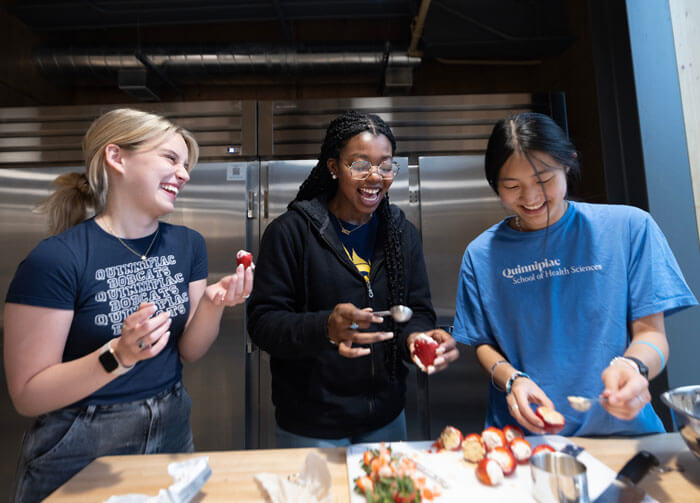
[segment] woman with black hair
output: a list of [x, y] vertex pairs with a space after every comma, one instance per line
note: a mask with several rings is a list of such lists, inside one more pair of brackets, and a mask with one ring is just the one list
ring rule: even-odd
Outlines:
[[[400, 209], [390, 204], [387, 192], [399, 168], [392, 158], [397, 144], [390, 129], [378, 116], [350, 110], [333, 120], [328, 127], [318, 161], [284, 214], [272, 222], [264, 234], [258, 258], [257, 281], [248, 305], [248, 330], [254, 342], [271, 356], [272, 399], [276, 409], [277, 447], [338, 446], [361, 442], [406, 440], [406, 428], [404, 412], [407, 370], [401, 360], [410, 361], [413, 356], [413, 341], [422, 331], [439, 343], [436, 361], [424, 371], [430, 373], [441, 370], [458, 357], [455, 341], [444, 330], [434, 330], [435, 322], [419, 234]], [[407, 305], [413, 310], [413, 316], [405, 325], [372, 313], [396, 305]]]
[[[669, 356], [663, 316], [697, 304], [660, 229], [647, 212], [629, 206], [580, 203], [567, 200], [568, 180], [579, 176], [578, 154], [567, 136], [551, 118], [537, 113], [523, 113], [497, 122], [489, 139], [485, 160], [486, 180], [513, 215], [485, 231], [467, 246], [460, 273], [454, 334], [457, 340], [477, 347], [476, 355], [483, 368], [491, 373], [491, 384], [486, 424], [501, 427], [515, 420], [531, 432], [544, 433], [547, 425], [532, 406], [554, 408], [564, 416], [566, 426], [558, 427], [563, 435], [630, 435], [665, 431], [650, 403], [648, 382], [662, 371]], [[587, 411], [576, 410], [577, 400], [566, 397], [582, 395], [600, 399]]]

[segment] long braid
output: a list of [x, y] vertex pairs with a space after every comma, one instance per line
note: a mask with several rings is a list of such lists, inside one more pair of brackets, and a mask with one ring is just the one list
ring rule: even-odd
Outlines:
[[[389, 306], [406, 304], [404, 285], [405, 279], [403, 258], [400, 233], [391, 214], [388, 193], [378, 208], [379, 217], [386, 225], [386, 238], [384, 242], [385, 262], [389, 286]], [[395, 380], [399, 362], [398, 349], [398, 342], [401, 329], [392, 319], [391, 322], [393, 326], [394, 336], [390, 341], [391, 347], [388, 364], [391, 371], [391, 379]]]
[[[338, 159], [341, 151], [350, 139], [360, 133], [368, 131], [375, 135], [385, 135], [392, 145], [392, 155], [396, 150], [396, 140], [389, 126], [377, 115], [350, 110], [337, 117], [329, 124], [317, 163], [301, 186], [294, 200], [290, 203], [290, 207], [296, 201], [309, 200], [325, 193], [329, 201], [337, 192], [338, 182], [332, 178], [327, 166], [328, 159]], [[405, 283], [404, 267], [400, 233], [391, 214], [388, 194], [378, 206], [377, 215], [386, 228], [385, 239], [383, 243], [389, 288], [388, 297], [390, 306], [405, 304], [404, 281]], [[390, 322], [395, 335], [388, 343], [390, 348], [386, 364], [390, 369], [392, 381], [396, 379], [399, 362], [397, 341], [400, 329], [392, 319]]]

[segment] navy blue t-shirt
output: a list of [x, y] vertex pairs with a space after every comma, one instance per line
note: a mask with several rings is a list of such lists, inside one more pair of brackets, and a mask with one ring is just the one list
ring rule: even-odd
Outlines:
[[[9, 288], [5, 302], [75, 311], [63, 354], [63, 362], [79, 358], [95, 350], [111, 339], [120, 335], [123, 322], [143, 302], [154, 302], [158, 313], [169, 310], [172, 318], [171, 333], [167, 346], [154, 358], [141, 361], [128, 373], [117, 378], [77, 404], [104, 404], [137, 400], [153, 396], [181, 379], [182, 368], [177, 348], [177, 340], [182, 333], [189, 315], [189, 283], [206, 278], [208, 274], [205, 241], [199, 233], [185, 227], [162, 223], [146, 261], [141, 260], [114, 237], [90, 219], [57, 235], [41, 241], [19, 266]], [[154, 238], [152, 234], [143, 238], [123, 241], [137, 252], [145, 252]]]
[[352, 224], [344, 221], [340, 221], [336, 216], [329, 212], [331, 216], [331, 220], [336, 230], [347, 255], [368, 283], [369, 283], [371, 267], [371, 257], [374, 249], [378, 225], [378, 220], [373, 213], [369, 221], [361, 225]]

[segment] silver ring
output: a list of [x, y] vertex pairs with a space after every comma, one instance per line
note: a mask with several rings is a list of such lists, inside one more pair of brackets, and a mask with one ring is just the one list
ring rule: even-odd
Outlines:
[[517, 403], [510, 406], [511, 410], [515, 411], [519, 409], [519, 407], [517, 404]]
[[246, 295], [242, 298], [247, 299], [248, 299], [250, 295]]
[[355, 322], [354, 322], [348, 327], [352, 330], [357, 330], [359, 327], [359, 325]]
[[142, 350], [149, 346], [142, 340], [140, 338], [137, 343], [138, 348], [141, 350]]

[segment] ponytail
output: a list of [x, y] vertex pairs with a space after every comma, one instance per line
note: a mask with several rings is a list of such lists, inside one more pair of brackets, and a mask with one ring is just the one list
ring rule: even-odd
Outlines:
[[60, 175], [53, 181], [53, 185], [57, 187], [55, 191], [35, 208], [35, 212], [48, 214], [50, 230], [52, 234], [57, 234], [85, 220], [90, 210], [95, 211], [97, 204], [96, 199], [90, 188], [86, 175], [82, 173], [73, 172]]

